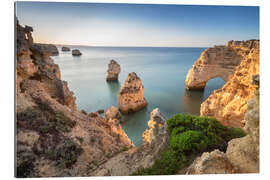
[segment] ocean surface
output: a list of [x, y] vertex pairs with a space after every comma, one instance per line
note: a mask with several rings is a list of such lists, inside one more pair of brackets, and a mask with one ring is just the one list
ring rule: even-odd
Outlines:
[[[142, 144], [142, 134], [147, 127], [147, 123], [150, 118], [150, 112], [155, 108], [159, 108], [162, 113], [168, 118], [178, 113], [186, 113], [199, 115], [200, 109], [200, 104], [216, 89], [222, 87], [225, 82], [219, 78], [211, 79], [207, 84], [204, 92], [187, 92], [185, 89], [185, 79], [189, 69], [190, 69], [195, 61], [199, 58], [201, 53], [206, 48], [178, 48], [156, 47], [112, 47], [68, 46], [72, 49], [77, 48], [82, 52], [82, 56], [78, 57], [72, 57], [71, 52], [62, 52], [59, 45], [59, 56], [52, 57], [60, 67], [62, 80], [67, 81], [70, 89], [75, 93], [77, 106], [79, 110], [83, 109], [89, 112], [94, 112], [100, 109], [106, 109], [111, 106], [118, 106], [118, 93], [125, 80], [130, 72], [136, 72], [141, 79], [145, 90], [145, 97], [148, 102], [147, 108], [132, 114], [122, 116], [122, 127], [136, 146]], [[121, 71], [118, 82], [106, 82], [106, 73], [110, 59], [116, 60], [121, 65]]]

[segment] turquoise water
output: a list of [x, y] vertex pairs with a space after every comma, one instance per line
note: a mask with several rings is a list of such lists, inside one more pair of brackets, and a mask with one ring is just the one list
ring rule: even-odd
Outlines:
[[[201, 53], [206, 48], [181, 48], [137, 47], [95, 47], [79, 46], [70, 48], [79, 48], [82, 53], [82, 57], [73, 57], [70, 52], [61, 52], [59, 46], [59, 56], [54, 56], [55, 63], [59, 64], [61, 71], [61, 78], [67, 81], [70, 89], [74, 92], [77, 99], [76, 101], [78, 109], [83, 109], [90, 113], [102, 109], [106, 109], [112, 105], [117, 107], [118, 103], [117, 100], [119, 91], [125, 80], [130, 72], [136, 72], [141, 79], [145, 89], [145, 97], [148, 102], [147, 108], [133, 114], [123, 116], [123, 121], [122, 126], [129, 137], [136, 145], [140, 145], [142, 141], [141, 135], [147, 127], [147, 123], [150, 117], [150, 113], [153, 109], [158, 107], [163, 114], [168, 118], [177, 113], [187, 113], [199, 115], [200, 108], [200, 104], [210, 95], [212, 91], [223, 86], [224, 80], [217, 78], [209, 81], [206, 86], [204, 92], [186, 92], [185, 87], [185, 78], [188, 71], [192, 66], [195, 61], [199, 58]], [[121, 72], [119, 76], [119, 81], [110, 83], [106, 82], [106, 73], [108, 64], [111, 59], [116, 60], [121, 66]]]

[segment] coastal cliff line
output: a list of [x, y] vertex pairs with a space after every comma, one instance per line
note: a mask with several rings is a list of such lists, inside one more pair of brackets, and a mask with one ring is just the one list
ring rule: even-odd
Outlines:
[[61, 80], [61, 73], [59, 67], [50, 56], [53, 55], [52, 50], [45, 45], [41, 44], [35, 44], [32, 35], [33, 28], [28, 26], [22, 27], [17, 20], [16, 29], [16, 84], [16, 163], [16, 177], [23, 177], [84, 176], [89, 176], [90, 172], [113, 156], [134, 146], [123, 130], [118, 120], [105, 118], [96, 113], [90, 113], [78, 111], [75, 103], [76, 99], [73, 92], [69, 90], [67, 82]]
[[201, 104], [200, 115], [203, 116], [214, 117], [226, 126], [237, 127], [242, 127], [244, 124], [244, 115], [246, 112], [248, 100], [252, 98], [256, 87], [251, 83], [253, 75], [259, 74], [259, 40], [249, 40], [245, 41], [231, 41], [227, 42], [226, 46], [215, 46], [215, 47], [206, 49], [201, 55], [199, 59], [195, 62], [193, 66], [189, 71], [186, 78], [186, 88], [189, 90], [203, 90], [208, 80], [213, 78], [220, 77], [226, 82], [223, 87], [215, 91]]

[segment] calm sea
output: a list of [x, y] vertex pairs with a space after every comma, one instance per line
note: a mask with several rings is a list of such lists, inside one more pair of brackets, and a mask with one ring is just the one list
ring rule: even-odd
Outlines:
[[[59, 46], [59, 56], [54, 56], [55, 63], [59, 64], [61, 71], [61, 78], [67, 81], [70, 89], [74, 92], [77, 99], [76, 101], [78, 109], [83, 109], [89, 112], [93, 112], [102, 109], [106, 110], [110, 106], [117, 106], [118, 93], [125, 80], [130, 72], [136, 72], [141, 79], [145, 89], [145, 97], [148, 102], [147, 108], [133, 114], [123, 116], [123, 121], [122, 125], [129, 138], [133, 141], [136, 146], [142, 144], [142, 134], [147, 127], [147, 123], [150, 118], [150, 112], [155, 108], [159, 108], [162, 113], [168, 118], [178, 113], [187, 113], [199, 115], [200, 108], [200, 104], [210, 95], [212, 91], [223, 86], [224, 82], [221, 78], [217, 78], [209, 81], [206, 86], [204, 92], [186, 92], [185, 87], [185, 79], [188, 71], [192, 66], [195, 61], [199, 58], [201, 53], [206, 48], [178, 48], [156, 47], [93, 47], [79, 46], [73, 47], [70, 49], [77, 48], [82, 52], [82, 57], [73, 57], [70, 52], [62, 52]], [[119, 78], [119, 82], [106, 83], [106, 73], [108, 64], [111, 59], [116, 60], [121, 66], [121, 72]]]

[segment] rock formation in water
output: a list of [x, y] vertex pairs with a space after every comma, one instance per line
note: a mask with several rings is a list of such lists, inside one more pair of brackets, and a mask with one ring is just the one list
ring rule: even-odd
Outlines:
[[158, 109], [154, 109], [150, 115], [150, 120], [148, 123], [150, 129], [145, 131], [143, 136], [144, 142], [140, 147], [135, 147], [121, 153], [112, 158], [97, 169], [93, 171], [91, 175], [96, 176], [126, 176], [143, 168], [147, 168], [152, 166], [157, 158], [160, 157], [160, 153], [164, 151], [168, 144], [169, 136], [167, 129], [166, 119], [162, 113]]
[[253, 76], [253, 83], [257, 88], [252, 99], [248, 101], [247, 106], [247, 111], [245, 115], [245, 125], [244, 129], [247, 134], [245, 137], [233, 139], [229, 141], [226, 153], [220, 152], [218, 149], [210, 153], [205, 153], [200, 157], [198, 157], [188, 169], [186, 174], [197, 174], [228, 173], [259, 173], [259, 139], [259, 124], [260, 120], [259, 87], [258, 89], [259, 81], [259, 76]]
[[50, 57], [51, 52], [41, 44], [33, 44], [31, 37], [32, 28], [27, 27], [23, 27], [17, 22], [17, 32], [16, 73], [16, 122], [17, 126], [16, 133], [16, 177], [41, 177], [64, 176], [88, 176], [92, 171], [105, 162], [112, 156], [114, 156], [124, 149], [135, 147], [123, 130], [119, 122], [113, 119], [109, 121], [101, 116], [97, 113], [84, 113], [77, 111], [73, 92], [69, 90], [67, 82], [61, 80], [59, 68]]
[[120, 72], [121, 71], [120, 66], [115, 60], [111, 60], [108, 66], [107, 75], [106, 80], [109, 81], [116, 81], [118, 80], [118, 76]]
[[79, 51], [81, 50], [75, 49], [73, 50], [72, 51], [72, 55], [75, 56], [81, 56], [83, 54]]
[[51, 56], [55, 56], [60, 54], [59, 53], [58, 50], [56, 46], [52, 44], [47, 44], [35, 43], [29, 48], [32, 50], [38, 51], [44, 53], [45, 55], [45, 53]]
[[256, 85], [252, 84], [252, 79], [253, 75], [259, 74], [259, 41], [252, 41], [254, 46], [248, 46], [247, 48], [253, 47], [243, 56], [243, 59], [240, 64], [236, 69], [235, 72], [222, 88], [215, 91], [201, 104], [200, 112], [201, 116], [205, 116], [214, 117], [222, 123], [228, 126], [239, 127], [243, 126], [244, 121], [244, 116], [246, 112], [248, 100], [252, 98], [256, 89]]
[[138, 111], [147, 106], [147, 102], [145, 98], [144, 97], [144, 87], [141, 80], [134, 71], [131, 74], [130, 72], [124, 84], [119, 93], [118, 98], [118, 106], [121, 113], [125, 114]]
[[120, 119], [121, 117], [120, 113], [116, 107], [114, 106], [112, 106], [108, 108], [105, 113], [105, 117], [107, 120], [114, 119]]
[[186, 90], [203, 90], [207, 82], [211, 79], [218, 77], [222, 78], [226, 83], [234, 73], [236, 68], [240, 63], [244, 57], [248, 55], [254, 48], [258, 48], [259, 44], [259, 40], [249, 40], [247, 41], [230, 41], [224, 46], [214, 46], [213, 48], [209, 48], [203, 51], [199, 59], [197, 60], [189, 71], [186, 77]]
[[63, 46], [61, 50], [65, 52], [66, 51], [70, 51], [70, 48], [65, 46]]

